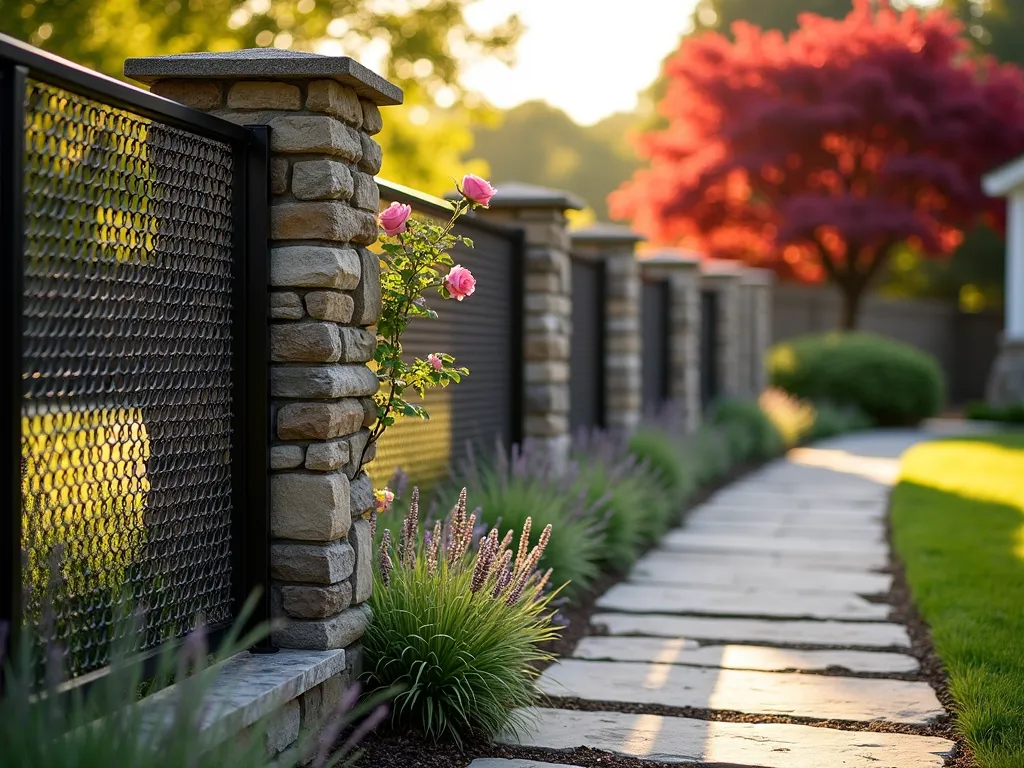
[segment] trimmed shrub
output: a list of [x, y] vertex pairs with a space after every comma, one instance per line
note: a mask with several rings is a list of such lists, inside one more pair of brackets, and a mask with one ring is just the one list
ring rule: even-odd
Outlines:
[[1024, 424], [1024, 404], [1013, 405], [1002, 407], [992, 406], [984, 402], [973, 402], [965, 407], [964, 415], [971, 420], [993, 421], [1014, 424]]
[[783, 449], [783, 438], [778, 430], [756, 401], [731, 398], [718, 401], [713, 407], [709, 416], [709, 424], [723, 426], [729, 438], [732, 458], [740, 462], [755, 459], [764, 459], [777, 455]]
[[814, 440], [824, 439], [853, 431], [870, 428], [871, 420], [855, 407], [850, 406], [840, 407], [825, 403], [816, 406], [814, 423], [811, 428], [809, 437]]
[[827, 401], [840, 406], [857, 406], [878, 425], [912, 425], [938, 413], [944, 401], [944, 382], [941, 370], [933, 357], [908, 345], [873, 334], [860, 332], [834, 333], [803, 336], [776, 345], [769, 354], [768, 367], [772, 384], [795, 396], [816, 402]]
[[539, 647], [557, 636], [549, 606], [555, 592], [548, 588], [548, 577], [537, 570], [547, 543], [555, 540], [550, 524], [540, 531], [538, 545], [528, 550], [532, 521], [528, 521], [515, 551], [511, 532], [499, 540], [497, 528], [482, 538], [473, 556], [474, 516], [467, 514], [464, 490], [454, 511], [421, 537], [419, 532], [418, 505], [415, 494], [398, 541], [392, 546], [390, 531], [384, 531], [371, 602], [374, 618], [364, 637], [365, 677], [370, 691], [400, 687], [391, 712], [394, 725], [420, 731], [434, 740], [449, 739], [461, 745], [462, 737], [474, 734], [492, 736], [502, 730], [522, 728], [520, 709], [536, 702], [533, 680], [538, 675], [534, 665], [552, 658]]
[[631, 474], [632, 464], [611, 465], [598, 458], [591, 458], [580, 461], [579, 484], [584, 491], [589, 508], [599, 511], [603, 525], [600, 552], [602, 564], [609, 570], [620, 570], [630, 565], [635, 561], [643, 538], [644, 512], [639, 508], [635, 497], [637, 481]]
[[738, 441], [730, 439], [725, 427], [703, 424], [689, 441], [689, 453], [695, 472], [696, 485], [702, 487], [714, 482], [728, 474], [734, 463], [731, 451], [732, 443]]

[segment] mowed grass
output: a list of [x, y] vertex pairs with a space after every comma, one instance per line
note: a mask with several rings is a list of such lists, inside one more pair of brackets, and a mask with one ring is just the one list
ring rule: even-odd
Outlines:
[[906, 574], [916, 605], [931, 628], [935, 648], [948, 670], [951, 696], [955, 699], [957, 724], [983, 768], [1021, 768], [1024, 764], [1024, 434], [980, 439], [950, 440], [919, 445], [907, 453], [903, 460], [901, 480], [892, 497], [893, 542], [906, 567]]

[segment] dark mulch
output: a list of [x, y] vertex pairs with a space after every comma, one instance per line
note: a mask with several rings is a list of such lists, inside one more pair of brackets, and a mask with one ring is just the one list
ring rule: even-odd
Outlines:
[[[534, 760], [578, 766], [586, 768], [669, 768], [669, 764], [652, 762], [618, 756], [587, 748], [579, 748], [563, 751], [552, 751], [490, 744], [481, 739], [464, 742], [461, 750], [450, 744], [434, 744], [421, 736], [390, 732], [374, 734], [364, 744], [365, 753], [358, 763], [358, 768], [466, 768], [474, 759], [483, 757]], [[695, 764], [673, 763], [670, 768], [686, 768]]]

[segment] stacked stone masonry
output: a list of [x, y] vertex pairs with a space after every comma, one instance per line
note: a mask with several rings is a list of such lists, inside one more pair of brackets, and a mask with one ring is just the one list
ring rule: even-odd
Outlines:
[[[187, 67], [168, 58], [162, 77], [143, 67], [153, 92], [240, 124], [269, 124], [271, 149], [270, 270], [271, 415], [274, 437], [270, 455], [272, 612], [278, 624], [271, 638], [279, 647], [309, 649], [346, 648], [358, 642], [370, 617], [367, 603], [372, 589], [372, 544], [368, 521], [363, 517], [373, 506], [373, 487], [363, 467], [375, 452], [365, 450], [375, 412], [371, 399], [378, 389], [377, 377], [367, 366], [375, 351], [374, 326], [381, 310], [379, 260], [367, 247], [377, 239], [378, 190], [374, 176], [381, 168], [382, 152], [373, 136], [383, 128], [379, 105], [400, 102], [400, 92], [370, 73], [361, 73], [362, 85], [339, 64], [336, 74], [324, 57], [264, 57], [265, 52], [252, 51], [252, 75], [213, 76], [185, 73]], [[284, 747], [302, 722], [315, 720], [317, 688], [287, 706], [281, 716], [281, 730], [275, 746]], [[211, 53], [211, 71], [216, 72], [224, 60]]]

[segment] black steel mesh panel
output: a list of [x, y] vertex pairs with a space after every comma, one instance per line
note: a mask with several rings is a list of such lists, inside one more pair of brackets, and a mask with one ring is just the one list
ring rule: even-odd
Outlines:
[[572, 334], [570, 344], [570, 428], [574, 431], [603, 426], [603, 369], [604, 361], [603, 342], [604, 306], [602, 262], [573, 258], [571, 264]]
[[642, 342], [642, 385], [643, 405], [645, 413], [657, 413], [669, 397], [669, 323], [670, 303], [668, 282], [664, 280], [643, 282], [641, 300]]
[[519, 319], [512, 311], [518, 290], [515, 237], [475, 226], [464, 218], [456, 231], [474, 241], [474, 249], [457, 246], [452, 255], [455, 261], [470, 269], [478, 281], [473, 295], [462, 302], [441, 300], [435, 293], [427, 297], [428, 303], [438, 311], [438, 319], [413, 321], [403, 339], [403, 349], [409, 359], [444, 351], [454, 355], [457, 364], [470, 369], [470, 375], [458, 384], [430, 392], [424, 402], [430, 414], [430, 420], [401, 419], [381, 438], [376, 459], [368, 468], [376, 486], [383, 486], [397, 467], [408, 473], [410, 482], [427, 489], [449, 474], [451, 466], [463, 458], [470, 443], [490, 453], [499, 440], [509, 443], [516, 431], [513, 421], [518, 398], [517, 377], [522, 375], [516, 364], [515, 345], [519, 345]]
[[[23, 314], [22, 528], [26, 622], [37, 623], [39, 640], [54, 640], [66, 647], [72, 676], [103, 666], [115, 634], [128, 628], [121, 617], [137, 610], [136, 647], [147, 648], [188, 631], [199, 616], [215, 628], [231, 619], [230, 583], [233, 261], [232, 148], [32, 80], [26, 104], [25, 239]], [[53, 610], [43, 607], [49, 591]]]

